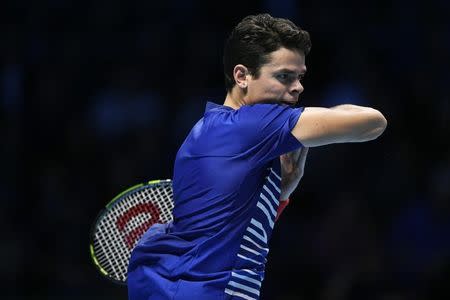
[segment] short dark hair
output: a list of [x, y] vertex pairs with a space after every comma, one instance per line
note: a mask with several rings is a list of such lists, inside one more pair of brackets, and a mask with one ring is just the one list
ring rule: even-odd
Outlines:
[[295, 25], [292, 21], [282, 18], [275, 18], [268, 14], [260, 14], [256, 15], [250, 15], [241, 20], [232, 31], [225, 44], [223, 58], [225, 81], [225, 87], [229, 93], [235, 84], [233, 76], [233, 69], [238, 64], [242, 64], [247, 67], [251, 75], [258, 77], [261, 66], [268, 63], [268, 56], [273, 52], [283, 47], [292, 50], [296, 50], [306, 55], [310, 52], [311, 44], [310, 37], [308, 32]]

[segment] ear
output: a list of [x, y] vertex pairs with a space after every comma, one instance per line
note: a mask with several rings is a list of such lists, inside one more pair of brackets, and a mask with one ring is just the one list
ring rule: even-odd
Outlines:
[[247, 75], [249, 74], [248, 71], [247, 67], [241, 64], [239, 64], [235, 66], [233, 70], [233, 76], [237, 86], [243, 89], [246, 89], [247, 87]]

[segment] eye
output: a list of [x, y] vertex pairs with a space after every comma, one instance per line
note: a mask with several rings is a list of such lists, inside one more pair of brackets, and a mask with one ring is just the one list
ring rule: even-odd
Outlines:
[[281, 74], [277, 74], [276, 77], [281, 83], [286, 84], [290, 84], [296, 80], [297, 80], [297, 76], [295, 74], [287, 73], [279, 73]]
[[291, 84], [295, 82], [295, 81], [299, 81], [301, 82], [303, 80], [304, 74], [297, 75], [297, 74], [289, 72], [285, 72], [287, 73], [279, 73], [275, 75], [275, 78], [284, 84]]
[[282, 74], [277, 74], [276, 77], [278, 80], [283, 81], [287, 81], [289, 77], [289, 75], [285, 73], [280, 73]]

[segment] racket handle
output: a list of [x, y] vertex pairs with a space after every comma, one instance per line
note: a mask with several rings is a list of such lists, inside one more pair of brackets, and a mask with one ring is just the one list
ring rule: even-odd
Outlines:
[[289, 197], [288, 199], [282, 200], [280, 200], [280, 203], [277, 210], [277, 215], [275, 221], [277, 221], [280, 216], [289, 203]]

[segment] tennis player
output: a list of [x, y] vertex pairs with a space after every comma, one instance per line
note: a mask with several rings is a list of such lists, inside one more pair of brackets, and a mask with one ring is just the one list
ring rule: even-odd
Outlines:
[[132, 253], [128, 269], [128, 292], [130, 300], [195, 299], [201, 300], [234, 299], [259, 299], [271, 234], [277, 218], [302, 177], [308, 148], [335, 143], [362, 142], [376, 139], [384, 130], [387, 123], [383, 115], [375, 109], [347, 104], [329, 108], [313, 107], [295, 108], [303, 89], [301, 81], [306, 72], [305, 58], [311, 47], [309, 34], [288, 20], [263, 14], [247, 16], [236, 26], [227, 40], [224, 53], [224, 65], [227, 93], [223, 106], [208, 101], [204, 115], [194, 126], [177, 153], [175, 161], [173, 181], [174, 201], [173, 222], [165, 225], [155, 224], [145, 233]]

